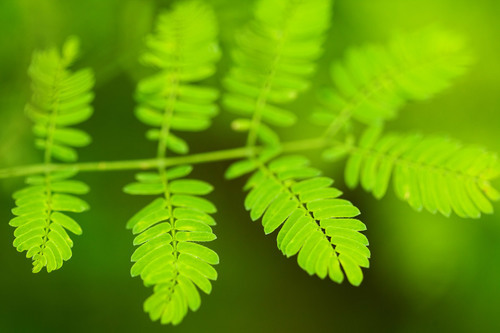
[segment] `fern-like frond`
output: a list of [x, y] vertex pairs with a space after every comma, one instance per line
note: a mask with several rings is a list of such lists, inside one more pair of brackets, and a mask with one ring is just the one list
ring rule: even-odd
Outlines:
[[210, 214], [217, 212], [215, 206], [209, 201], [199, 196], [212, 192], [212, 186], [202, 181], [184, 178], [193, 170], [190, 166], [180, 166], [168, 169], [164, 175], [150, 172], [137, 174], [137, 182], [126, 186], [124, 192], [137, 195], [165, 195], [154, 200], [139, 212], [126, 225], [135, 234], [134, 245], [139, 246], [132, 256], [133, 266], [131, 270], [131, 276], [141, 276], [146, 286], [154, 286], [154, 293], [144, 302], [144, 309], [150, 316], [153, 321], [160, 319], [163, 324], [171, 323], [175, 325], [181, 322], [189, 309], [196, 311], [200, 305], [200, 296], [196, 287], [209, 295], [212, 289], [210, 280], [216, 280], [218, 274], [212, 266], [219, 263], [218, 255], [213, 251], [198, 243], [211, 241], [217, 238], [210, 228], [216, 224]]
[[[163, 165], [159, 165], [157, 172], [139, 173], [136, 177], [137, 182], [123, 188], [126, 193], [138, 195], [156, 195], [160, 196], [134, 216], [127, 225], [136, 235], [133, 245], [140, 245], [132, 256], [133, 266], [131, 272], [132, 276], [140, 275], [146, 286], [154, 286], [154, 293], [144, 302], [144, 309], [153, 321], [160, 320], [162, 324], [179, 324], [190, 309], [195, 312], [200, 306], [200, 296], [196, 286], [209, 295], [212, 287], [210, 281], [217, 279], [217, 273], [212, 266], [220, 261], [215, 252], [197, 243], [210, 241], [216, 238], [210, 227], [216, 224], [209, 214], [215, 213], [216, 207], [209, 201], [198, 196], [212, 192], [212, 186], [199, 180], [184, 179], [192, 170], [191, 166], [184, 165], [168, 169]], [[217, 23], [212, 8], [197, 0], [176, 3], [173, 9], [162, 14], [158, 19], [156, 32], [147, 39], [148, 52], [141, 58], [146, 65], [158, 68], [159, 72], [139, 82], [137, 90], [137, 99], [140, 105], [136, 110], [137, 116], [143, 123], [155, 127], [147, 132], [147, 138], [158, 142], [157, 159], [166, 158], [168, 151], [180, 154], [188, 154], [188, 144], [182, 139], [174, 135], [173, 131], [200, 131], [209, 127], [218, 110], [215, 101], [218, 97], [218, 90], [194, 84], [215, 74], [215, 63], [221, 57], [217, 41]]]
[[72, 172], [60, 172], [40, 176], [35, 176], [27, 179], [28, 187], [14, 193], [16, 207], [11, 212], [17, 216], [8, 223], [16, 229], [14, 233], [15, 239], [13, 244], [19, 252], [27, 251], [26, 257], [33, 259], [33, 272], [37, 273], [44, 267], [50, 272], [60, 268], [64, 261], [71, 259], [73, 243], [66, 230], [78, 235], [82, 234], [82, 230], [78, 223], [65, 213], [85, 212], [89, 208], [88, 204], [73, 194], [84, 194], [88, 193], [88, 188], [84, 183], [68, 179], [76, 174]]
[[296, 116], [291, 112], [275, 105], [284, 104], [295, 100], [300, 93], [309, 87], [308, 79], [315, 70], [315, 61], [322, 53], [322, 45], [324, 34], [330, 23], [331, 0], [259, 0], [257, 4], [253, 20], [236, 38], [237, 47], [232, 54], [235, 65], [231, 70], [224, 82], [227, 92], [224, 97], [224, 105], [230, 110], [243, 117], [253, 118], [249, 124], [240, 129], [250, 131], [249, 140], [250, 147], [258, 137], [266, 145], [270, 144], [269, 140], [262, 140], [262, 136], [271, 131], [265, 124], [284, 127], [292, 125], [296, 120]]
[[214, 13], [210, 7], [199, 1], [178, 2], [174, 9], [161, 14], [157, 21], [156, 33], [148, 37], [146, 41], [148, 51], [143, 55], [142, 60], [145, 65], [155, 68], [159, 71], [138, 83], [136, 98], [140, 104], [136, 110], [136, 116], [144, 123], [155, 128], [147, 131], [147, 138], [159, 142], [173, 152], [185, 155], [189, 150], [188, 144], [182, 139], [171, 132], [174, 131], [200, 131], [210, 127], [211, 119], [219, 112], [215, 102], [218, 97], [218, 90], [194, 84], [213, 75], [216, 70], [215, 64], [220, 57], [220, 52], [217, 40], [218, 29]]
[[288, 257], [298, 254], [298, 265], [311, 275], [315, 274], [321, 278], [328, 276], [337, 283], [341, 283], [346, 275], [350, 283], [357, 286], [362, 282], [363, 276], [361, 267], [369, 267], [370, 252], [367, 247], [369, 241], [360, 231], [366, 230], [365, 225], [356, 218], [361, 212], [350, 202], [339, 198], [342, 192], [331, 186], [334, 180], [322, 176], [320, 171], [309, 166], [309, 161], [301, 156], [285, 156], [273, 160], [267, 164], [261, 164], [256, 172], [250, 177], [245, 189], [250, 191], [245, 200], [245, 206], [254, 221], [262, 217], [265, 234], [271, 233], [280, 227], [277, 244], [279, 249]]
[[[91, 140], [90, 136], [82, 130], [68, 127], [86, 121], [92, 115], [93, 110], [90, 104], [94, 97], [92, 90], [94, 83], [93, 72], [89, 69], [83, 69], [73, 73], [69, 68], [79, 54], [79, 41], [73, 36], [64, 45], [61, 52], [54, 48], [34, 53], [29, 73], [32, 80], [33, 96], [32, 101], [26, 106], [27, 113], [34, 122], [34, 132], [37, 137], [36, 146], [44, 151], [44, 161], [48, 166], [54, 157], [64, 162], [75, 162], [78, 157], [75, 147], [87, 146]], [[73, 243], [66, 230], [78, 235], [82, 233], [81, 227], [65, 212], [82, 212], [88, 209], [88, 204], [74, 195], [84, 194], [88, 193], [88, 187], [82, 182], [70, 179], [77, 173], [74, 172], [46, 172], [42, 175], [26, 179], [29, 186], [13, 194], [17, 208], [11, 210], [16, 217], [10, 221], [10, 225], [16, 228], [14, 244], [18, 251], [27, 251], [27, 257], [33, 260], [33, 272], [37, 273], [44, 267], [50, 272], [60, 268], [65, 260], [71, 259]]]
[[322, 125], [336, 122], [339, 115], [347, 119], [351, 117], [366, 124], [371, 124], [394, 118], [401, 107], [411, 100], [425, 100], [448, 87], [454, 79], [464, 73], [472, 60], [465, 48], [463, 40], [453, 34], [436, 29], [428, 29], [416, 33], [400, 35], [396, 37], [385, 46], [373, 45], [350, 49], [343, 61], [334, 63], [331, 68], [331, 77], [336, 87], [322, 90], [321, 99], [324, 105], [323, 109], [315, 113], [314, 118], [318, 124]]
[[500, 163], [497, 155], [475, 146], [465, 146], [454, 140], [444, 137], [435, 136], [427, 137], [418, 134], [408, 135], [389, 134], [381, 137], [381, 127], [374, 127], [365, 132], [357, 146], [350, 147], [350, 157], [347, 163], [345, 176], [347, 185], [352, 189], [361, 183], [362, 187], [379, 198], [384, 197], [392, 177], [395, 191], [400, 199], [406, 201], [416, 210], [425, 209], [433, 213], [439, 212], [448, 217], [453, 210], [459, 217], [478, 218], [482, 213], [493, 214], [492, 201], [500, 200], [500, 193], [492, 186], [491, 181], [500, 175]]
[[75, 162], [78, 158], [78, 154], [74, 148], [87, 146], [91, 141], [90, 135], [81, 130], [68, 127], [78, 124], [88, 119], [93, 114], [93, 109], [90, 104], [94, 98], [92, 90], [95, 82], [92, 70], [88, 68], [73, 72], [69, 68], [77, 58], [79, 51], [79, 40], [72, 36], [65, 43], [61, 52], [55, 48], [35, 52], [29, 71], [29, 75], [32, 80], [33, 99], [26, 107], [26, 112], [35, 124], [33, 130], [38, 139], [35, 142], [37, 147], [45, 151], [45, 161], [53, 157], [64, 162]]

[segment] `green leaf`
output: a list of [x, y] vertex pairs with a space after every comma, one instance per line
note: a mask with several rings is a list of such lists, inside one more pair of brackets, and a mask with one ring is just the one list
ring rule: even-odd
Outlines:
[[230, 167], [226, 170], [225, 177], [227, 179], [233, 179], [238, 178], [255, 170], [258, 166], [258, 165], [254, 160], [248, 159], [249, 160], [244, 160], [238, 161], [230, 165]]
[[157, 111], [153, 109], [148, 107], [144, 107], [140, 106], [141, 107], [136, 108], [135, 113], [137, 118], [142, 122], [147, 125], [154, 126], [160, 126], [163, 124], [164, 118], [162, 114], [161, 114]]
[[180, 207], [182, 208], [175, 208], [174, 211], [174, 217], [179, 220], [184, 219], [193, 220], [197, 221], [202, 222], [210, 226], [215, 226], [216, 224], [215, 220], [209, 215], [201, 211], [191, 208], [184, 208]]
[[33, 176], [27, 179], [27, 183], [33, 184], [15, 193], [16, 207], [12, 211], [17, 216], [8, 223], [17, 229], [14, 232], [14, 245], [19, 252], [26, 251], [27, 258], [33, 258], [33, 273], [40, 272], [45, 266], [49, 273], [62, 267], [63, 263], [72, 257], [73, 242], [65, 230], [68, 230], [77, 235], [82, 235], [82, 228], [75, 220], [62, 212], [82, 212], [88, 210], [89, 206], [86, 202], [71, 194], [86, 194], [89, 189], [87, 185], [79, 181], [68, 179], [76, 174], [73, 170], [47, 173], [42, 176]]
[[322, 157], [326, 160], [330, 162], [335, 162], [340, 160], [346, 157], [348, 154], [350, 150], [348, 147], [344, 146], [335, 146], [325, 150], [322, 154]]
[[167, 140], [167, 147], [174, 152], [180, 154], [187, 154], [189, 151], [189, 147], [187, 143], [182, 139], [172, 134], [170, 134]]
[[65, 181], [60, 181], [54, 182], [51, 184], [53, 191], [57, 192], [73, 194], [78, 194], [82, 195], [88, 193], [90, 189], [86, 184], [80, 181], [72, 180], [63, 180]]
[[49, 141], [41, 140], [36, 140], [35, 144], [39, 148], [43, 150], [50, 149], [51, 156], [60, 160], [64, 162], [76, 162], [78, 159], [78, 155], [76, 151], [72, 148], [52, 143], [48, 144]]
[[379, 135], [364, 134], [360, 147], [355, 148], [347, 163], [345, 176], [348, 187], [356, 187], [361, 178], [361, 186], [367, 191], [371, 192], [379, 199], [384, 196], [392, 179], [397, 196], [402, 200], [406, 201], [416, 210], [425, 209], [432, 213], [439, 212], [447, 217], [453, 211], [458, 215], [465, 218], [478, 218], [482, 213], [489, 214], [493, 212], [492, 199], [487, 195], [490, 184], [497, 176], [494, 171], [497, 156], [478, 147], [464, 146], [458, 142], [444, 137], [390, 134], [379, 138]]
[[264, 120], [270, 124], [275, 126], [286, 127], [292, 126], [296, 122], [297, 118], [294, 114], [289, 111], [275, 107], [270, 105], [266, 105], [262, 110], [262, 116]]
[[[211, 124], [211, 119], [218, 114], [218, 107], [215, 102], [219, 95], [217, 89], [201, 86], [200, 82], [215, 74], [216, 68], [215, 64], [220, 59], [220, 52], [217, 39], [218, 31], [216, 19], [210, 7], [200, 1], [190, 0], [183, 4], [175, 5], [173, 9], [160, 14], [157, 20], [155, 32], [146, 37], [146, 51], [141, 57], [142, 64], [154, 69], [153, 74], [140, 80], [137, 86], [136, 99], [139, 104], [135, 110], [136, 117], [145, 124], [154, 127], [147, 131], [146, 137], [150, 140], [161, 141], [157, 144], [160, 150], [167, 150], [180, 154], [186, 154], [190, 151], [186, 141], [177, 135], [176, 131], [198, 132], [207, 129]], [[164, 151], [158, 152], [164, 155]]]
[[82, 230], [78, 223], [67, 215], [57, 212], [56, 212], [51, 215], [51, 220], [55, 223], [56, 223], [60, 225], [66, 229], [77, 235], [81, 235], [82, 234]]
[[69, 36], [71, 37], [68, 37], [63, 46], [62, 51], [63, 58], [65, 59], [66, 63], [70, 64], [71, 63], [75, 60], [79, 53], [80, 47], [80, 41], [78, 37], [74, 36]]
[[[341, 114], [370, 125], [395, 118], [400, 110], [408, 101], [419, 100], [426, 100], [447, 88], [453, 80], [465, 73], [471, 62], [471, 57], [460, 37], [442, 30], [431, 28], [413, 33], [398, 35], [386, 45], [376, 46], [371, 45], [349, 49], [343, 61], [334, 63], [331, 68], [331, 78], [335, 86], [321, 92], [320, 97], [324, 108], [316, 112], [314, 119], [326, 119], [328, 114], [333, 115]], [[325, 127], [338, 120], [336, 116], [329, 122], [324, 123]]]
[[166, 171], [166, 177], [170, 180], [172, 180], [185, 177], [189, 175], [192, 171], [193, 167], [189, 165], [182, 165], [180, 166], [172, 167]]
[[178, 179], [180, 180], [175, 180], [170, 183], [170, 190], [173, 193], [185, 194], [198, 195], [205, 195], [210, 193], [214, 189], [211, 185], [205, 182], [197, 180], [185, 179]]
[[54, 131], [53, 138], [56, 142], [74, 147], [85, 147], [91, 143], [91, 138], [88, 134], [81, 130], [64, 128], [65, 129], [57, 129]]
[[[172, 230], [171, 224], [167, 222], [163, 222], [155, 225], [154, 226], [149, 228], [140, 234], [136, 237], [134, 239], [133, 245], [137, 246], [161, 236], [168, 233]], [[167, 218], [171, 217], [170, 216], [169, 214]]]
[[161, 198], [157, 198], [143, 208], [130, 219], [127, 223], [126, 227], [127, 229], [131, 229], [145, 217], [153, 212], [158, 210], [164, 207], [165, 205], [165, 199]]
[[160, 183], [133, 183], [124, 187], [124, 192], [128, 194], [137, 195], [155, 195], [162, 194], [165, 190], [164, 185]]
[[365, 224], [354, 218], [361, 212], [347, 200], [338, 199], [342, 192], [332, 187], [333, 179], [321, 177], [318, 170], [308, 167], [309, 161], [301, 156], [287, 156], [278, 158], [259, 168], [250, 179], [246, 187], [250, 191], [245, 200], [245, 206], [253, 220], [261, 217], [266, 235], [280, 228], [277, 241], [279, 249], [287, 256], [298, 254], [298, 265], [309, 273], [324, 278], [328, 275], [333, 281], [340, 283], [343, 279], [342, 268], [350, 283], [356, 286], [361, 283], [363, 276], [360, 267], [368, 267], [369, 252], [367, 248], [368, 240], [360, 231], [366, 230]]
[[89, 209], [88, 204], [84, 201], [74, 196], [63, 194], [54, 194], [52, 197], [52, 202], [51, 204], [53, 209], [57, 211], [76, 212], [83, 212]]
[[54, 48], [38, 51], [34, 53], [28, 72], [32, 82], [33, 96], [30, 103], [26, 106], [26, 113], [34, 122], [34, 132], [38, 139], [34, 142], [37, 147], [46, 151], [46, 155], [64, 162], [76, 162], [78, 158], [77, 152], [71, 147], [84, 147], [91, 143], [91, 138], [88, 134], [81, 130], [66, 127], [78, 124], [88, 119], [94, 111], [90, 105], [94, 98], [92, 90], [95, 82], [93, 73], [89, 68], [73, 72], [70, 68], [79, 54], [79, 45], [78, 38], [73, 36], [69, 38], [63, 46], [61, 51]]
[[142, 183], [160, 183], [161, 181], [161, 177], [158, 173], [154, 172], [140, 172], [142, 173], [137, 173], [135, 177], [137, 181], [141, 182]]
[[195, 132], [202, 131], [206, 129], [210, 126], [211, 122], [204, 118], [196, 117], [178, 116], [174, 116], [171, 120], [170, 125], [172, 129], [180, 131]]
[[[231, 52], [234, 64], [223, 82], [227, 91], [223, 98], [224, 107], [239, 116], [251, 118], [250, 137], [255, 137], [266, 146], [278, 145], [279, 141], [270, 129], [260, 130], [261, 123], [283, 127], [293, 126], [297, 119], [293, 113], [278, 105], [293, 101], [310, 86], [309, 79], [315, 70], [315, 60], [321, 56], [324, 35], [330, 24], [332, 1], [327, 0], [317, 1], [299, 1], [261, 0], [256, 3], [253, 20], [237, 35], [235, 49]], [[226, 177], [235, 178], [247, 172], [240, 171]]]
[[214, 265], [219, 264], [219, 256], [212, 250], [204, 246], [200, 245], [196, 243], [188, 242], [183, 242], [178, 245], [177, 249], [180, 253], [184, 253], [189, 254], [204, 261], [209, 264]]
[[[213, 263], [213, 253], [194, 246], [184, 246], [189, 251], [179, 252], [185, 243], [201, 241], [209, 241], [216, 238], [209, 227], [216, 222], [205, 213], [213, 213], [217, 210], [211, 202], [197, 196], [207, 194], [212, 191], [212, 186], [204, 182], [190, 179], [182, 179], [190, 174], [193, 168], [187, 164], [166, 169], [161, 165], [158, 173], [142, 173], [135, 176], [139, 182], [125, 187], [125, 192], [132, 194], [161, 194], [164, 198], [153, 202], [131, 219], [127, 225], [137, 235], [134, 244], [142, 244], [139, 249], [144, 255], [140, 260], [135, 253], [131, 260], [136, 261], [132, 269], [132, 276], [140, 274], [145, 284], [155, 286], [153, 295], [145, 301], [144, 308], [153, 320], [161, 320], [162, 324], [178, 324], [187, 313], [188, 309], [197, 310], [200, 305], [200, 298], [195, 285], [207, 293], [212, 289], [207, 277], [216, 279], [215, 270], [205, 261], [197, 259], [199, 255]], [[141, 58], [144, 65], [154, 68], [156, 73], [141, 80], [137, 86], [136, 99], [139, 104], [135, 112], [140, 121], [154, 128], [147, 132], [147, 139], [159, 141], [159, 156], [166, 153], [161, 149], [167, 149], [178, 154], [187, 154], [189, 150], [188, 143], [177, 135], [176, 131], [198, 132], [207, 129], [211, 124], [211, 120], [218, 112], [216, 101], [218, 94], [216, 89], [204, 87], [198, 82], [215, 74], [215, 64], [221, 56], [217, 41], [218, 30], [215, 15], [210, 7], [199, 1], [185, 1], [174, 5], [173, 10], [162, 13], [157, 21], [155, 33], [148, 36], [146, 40], [147, 51]], [[169, 235], [172, 246], [161, 245], [158, 240]]]
[[133, 234], [138, 234], [157, 224], [158, 223], [166, 221], [171, 218], [171, 211], [165, 208], [161, 208], [151, 212], [143, 217], [134, 225], [133, 230]]
[[212, 203], [205, 199], [190, 195], [186, 195], [174, 194], [171, 199], [172, 205], [179, 207], [191, 207], [207, 213], [211, 214], [216, 212], [216, 208]]

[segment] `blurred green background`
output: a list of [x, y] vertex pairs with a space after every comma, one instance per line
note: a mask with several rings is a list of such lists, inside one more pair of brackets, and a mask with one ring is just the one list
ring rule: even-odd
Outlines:
[[[217, 233], [219, 238], [212, 246], [221, 256], [218, 280], [210, 297], [204, 297], [200, 311], [188, 315], [179, 327], [164, 327], [151, 321], [142, 311], [142, 302], [151, 292], [129, 274], [132, 236], [124, 227], [125, 221], [148, 200], [124, 195], [120, 189], [132, 179], [132, 172], [82, 174], [80, 178], [91, 184], [92, 192], [87, 198], [93, 210], [78, 217], [85, 234], [75, 239], [73, 257], [59, 272], [32, 275], [30, 261], [12, 247], [13, 229], [8, 224], [12, 202], [9, 195], [23, 184], [21, 179], [0, 181], [0, 332], [385, 332], [500, 332], [500, 213], [474, 221], [416, 213], [390, 193], [381, 203], [359, 190], [345, 194], [362, 209], [373, 258], [362, 287], [356, 288], [310, 277], [297, 266], [296, 259], [285, 259], [276, 248], [274, 236], [264, 236], [261, 225], [251, 223], [243, 208], [242, 181], [225, 182], [222, 176], [227, 163], [197, 166], [195, 175], [214, 184], [217, 189], [211, 198], [219, 206]], [[150, 0], [1, 0], [0, 7], [0, 168], [41, 161], [40, 153], [32, 148], [31, 125], [22, 112], [30, 93], [26, 72], [33, 49], [61, 43], [70, 33], [82, 37], [84, 53], [78, 65], [93, 67], [97, 73], [96, 115], [83, 126], [93, 135], [94, 145], [81, 151], [81, 161], [146, 158], [154, 156], [155, 147], [144, 139], [145, 127], [133, 118], [133, 90], [142, 70], [136, 60], [141, 50], [143, 37], [151, 28], [154, 17], [159, 10], [170, 5], [170, 1]], [[338, 0], [322, 66], [314, 79], [314, 88], [328, 84], [327, 69], [330, 62], [341, 57], [348, 47], [368, 42], [383, 42], [397, 31], [408, 31], [436, 23], [466, 36], [477, 60], [468, 75], [458, 80], [455, 86], [431, 101], [411, 105], [402, 110], [400, 119], [390, 124], [390, 129], [402, 130], [418, 129], [426, 133], [447, 133], [463, 141], [481, 145], [500, 153], [500, 104], [500, 39], [500, 2], [495, 0]], [[244, 138], [228, 130], [232, 116], [222, 112], [212, 129], [205, 133], [188, 136], [193, 152], [233, 147], [244, 143]], [[229, 48], [234, 31], [251, 15], [252, 0], [211, 0], [219, 15], [224, 52]], [[314, 89], [301, 97], [293, 108], [305, 119], [315, 105]], [[314, 135], [317, 130], [309, 125], [283, 132], [283, 137], [297, 139]], [[343, 188], [342, 165], [330, 165], [316, 161]], [[220, 76], [228, 69], [229, 61], [225, 56], [220, 65]]]

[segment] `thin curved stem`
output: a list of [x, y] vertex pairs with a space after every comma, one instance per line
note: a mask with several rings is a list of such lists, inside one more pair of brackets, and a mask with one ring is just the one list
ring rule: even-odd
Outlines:
[[[256, 146], [259, 129], [262, 121], [262, 113], [268, 102], [269, 95], [273, 87], [274, 80], [277, 72], [277, 67], [282, 57], [283, 48], [287, 37], [288, 37], [288, 24], [285, 24], [282, 37], [279, 40], [276, 49], [276, 54], [270, 67], [270, 71], [262, 87], [261, 91], [257, 100], [248, 135], [246, 146], [251, 148]], [[284, 17], [290, 17], [294, 8], [289, 3], [284, 11], [288, 14]]]
[[[260, 151], [260, 147], [241, 147], [239, 148], [215, 151], [189, 155], [165, 158], [161, 158], [113, 161], [88, 162], [71, 164], [40, 164], [1, 169], [0, 172], [0, 179], [20, 177], [48, 172], [68, 170], [73, 170], [81, 172], [117, 171], [122, 170], [148, 170], [158, 168], [161, 164], [166, 167], [184, 164], [197, 164], [239, 159], [252, 156], [256, 152]], [[318, 149], [326, 147], [329, 143], [320, 137], [316, 138], [287, 142], [282, 144], [282, 151], [285, 153]]]

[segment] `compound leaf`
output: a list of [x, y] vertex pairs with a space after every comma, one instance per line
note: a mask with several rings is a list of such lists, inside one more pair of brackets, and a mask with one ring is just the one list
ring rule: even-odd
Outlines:
[[370, 253], [367, 247], [369, 241], [359, 232], [366, 229], [365, 225], [356, 218], [361, 212], [347, 200], [338, 199], [342, 192], [330, 186], [334, 183], [330, 178], [320, 176], [320, 171], [309, 166], [309, 161], [303, 156], [285, 156], [273, 160], [267, 164], [259, 163], [258, 169], [249, 180], [246, 187], [249, 192], [245, 201], [245, 206], [254, 220], [261, 218], [265, 233], [269, 234], [280, 228], [277, 239], [278, 248], [288, 257], [298, 254], [298, 264], [311, 275], [315, 274], [322, 278], [329, 276], [333, 281], [341, 283], [345, 275], [351, 284], [358, 286], [364, 278], [360, 267], [369, 267], [368, 260]]
[[320, 95], [323, 107], [315, 113], [313, 117], [319, 125], [324, 126], [326, 120], [332, 124], [338, 121], [338, 115], [346, 119], [353, 117], [357, 120], [370, 125], [395, 118], [399, 110], [409, 101], [418, 100], [426, 100], [449, 87], [452, 81], [464, 73], [470, 65], [472, 58], [465, 48], [463, 40], [454, 34], [435, 28], [431, 28], [414, 33], [397, 35], [386, 46], [376, 45], [370, 45], [363, 47], [349, 49], [343, 61], [334, 63], [331, 68], [331, 77], [336, 88], [323, 89]]
[[[198, 196], [208, 194], [213, 190], [212, 186], [200, 180], [180, 178], [186, 176], [192, 168], [185, 166], [179, 166], [157, 173], [138, 174], [138, 182], [124, 188], [127, 193], [157, 195], [161, 188], [162, 197], [154, 200], [129, 220], [127, 227], [135, 233], [134, 245], [139, 246], [132, 256], [133, 265], [131, 271], [132, 276], [141, 276], [146, 286], [154, 286], [154, 293], [144, 302], [144, 310], [149, 313], [152, 320], [160, 320], [164, 324], [171, 323], [176, 325], [183, 319], [189, 309], [196, 312], [201, 302], [197, 287], [209, 295], [212, 289], [210, 280], [217, 280], [217, 274], [212, 265], [219, 264], [219, 257], [215, 252], [198, 242], [207, 242], [217, 239], [211, 228], [215, 223], [208, 214], [216, 212], [216, 208], [211, 202]], [[134, 191], [144, 185], [147, 190], [153, 186], [156, 191]]]
[[360, 142], [359, 147], [351, 147], [351, 155], [347, 163], [345, 172], [346, 182], [350, 188], [354, 188], [360, 183], [365, 190], [373, 193], [375, 197], [380, 199], [386, 194], [391, 178], [396, 194], [400, 199], [408, 202], [414, 209], [419, 210], [425, 209], [432, 213], [439, 212], [448, 217], [453, 210], [459, 217], [470, 218], [479, 218], [482, 213], [490, 214], [494, 212], [491, 201], [500, 199], [490, 182], [500, 175], [500, 166], [497, 155], [475, 146], [465, 146], [453, 139], [437, 136], [425, 137], [419, 134], [407, 135], [390, 134], [381, 137], [379, 130], [376, 135], [367, 135], [371, 130], [363, 136], [365, 142]]
[[292, 0], [259, 0], [256, 5], [253, 20], [236, 37], [237, 46], [231, 54], [235, 64], [224, 81], [227, 92], [224, 96], [223, 103], [229, 110], [240, 116], [254, 119], [246, 129], [266, 145], [275, 145], [277, 136], [268, 127], [264, 133], [260, 133], [261, 122], [274, 126], [285, 127], [293, 125], [297, 118], [293, 113], [275, 105], [293, 102], [298, 95], [309, 87], [309, 77], [315, 72], [315, 61], [322, 53], [322, 45], [325, 33], [330, 23], [332, 1], [325, 0], [296, 1]]
[[160, 14], [157, 20], [155, 33], [148, 36], [146, 43], [148, 50], [142, 57], [143, 64], [156, 70], [154, 74], [141, 80], [137, 85], [136, 98], [139, 104], [135, 111], [137, 118], [146, 125], [154, 127], [146, 135], [148, 139], [159, 142], [172, 152], [185, 155], [189, 150], [188, 144], [182, 139], [172, 133], [173, 130], [180, 131], [197, 132], [207, 129], [211, 124], [211, 119], [219, 112], [215, 102], [219, 96], [216, 89], [197, 85], [198, 82], [208, 78], [215, 73], [216, 63], [220, 57], [220, 52], [217, 40], [218, 28], [214, 13], [211, 7], [200, 1], [192, 0], [175, 4], [173, 9]]
[[[79, 124], [88, 119], [94, 111], [90, 105], [94, 97], [92, 90], [95, 80], [91, 69], [82, 69], [74, 73], [70, 68], [79, 54], [79, 40], [75, 37], [69, 37], [60, 51], [55, 48], [35, 52], [28, 72], [32, 82], [33, 98], [26, 108], [27, 115], [34, 121], [33, 132], [37, 138], [35, 142], [37, 147], [45, 151], [45, 164], [51, 163], [53, 157], [64, 162], [74, 162], [79, 158], [75, 147], [84, 147], [91, 143], [91, 138], [86, 132], [68, 126]], [[86, 194], [90, 189], [82, 181], [70, 180], [76, 173], [72, 170], [56, 172], [47, 172], [42, 175], [32, 176], [26, 179], [28, 186], [13, 194], [17, 206], [11, 211], [17, 216], [10, 221], [10, 225], [16, 228], [14, 245], [19, 252], [27, 251], [27, 257], [33, 259], [33, 272], [37, 273], [45, 267], [48, 272], [58, 269], [72, 256], [71, 250], [73, 243], [66, 230], [78, 235], [82, 233], [80, 225], [64, 212], [83, 212], [89, 209], [88, 204], [74, 195]]]

